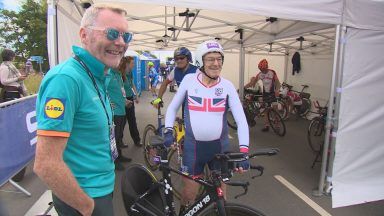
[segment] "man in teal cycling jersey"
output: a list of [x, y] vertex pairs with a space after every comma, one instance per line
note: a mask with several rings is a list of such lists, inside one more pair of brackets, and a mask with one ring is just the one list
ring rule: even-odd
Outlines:
[[47, 74], [41, 84], [37, 100], [36, 111], [38, 124], [37, 129], [37, 141], [34, 171], [47, 185], [52, 191], [52, 196], [55, 208], [59, 215], [78, 215], [91, 216], [114, 215], [112, 198], [115, 180], [114, 161], [117, 157], [116, 143], [114, 133], [112, 111], [106, 89], [106, 74], [110, 68], [116, 68], [128, 47], [132, 34], [128, 32], [128, 24], [125, 17], [126, 11], [115, 5], [105, 4], [94, 4], [86, 10], [82, 19], [79, 33], [82, 47], [72, 46], [74, 57], [52, 68]]

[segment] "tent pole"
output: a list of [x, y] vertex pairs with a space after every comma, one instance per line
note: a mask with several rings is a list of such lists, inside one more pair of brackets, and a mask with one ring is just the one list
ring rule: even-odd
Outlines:
[[341, 61], [340, 48], [339, 43], [340, 45], [341, 26], [337, 25], [336, 29], [335, 48], [334, 54], [333, 69], [331, 85], [331, 89], [329, 99], [325, 132], [325, 137], [323, 147], [322, 157], [321, 170], [318, 188], [313, 193], [314, 196], [320, 196], [324, 194], [324, 185], [327, 169], [329, 142], [331, 140], [326, 138], [331, 136], [331, 130], [333, 115], [334, 103], [336, 80], [336, 75], [342, 71], [339, 71], [338, 63], [339, 65]]
[[[344, 25], [341, 29], [340, 42], [340, 52], [338, 64], [338, 73], [336, 91], [335, 105], [334, 112], [333, 125], [331, 125], [332, 131], [330, 150], [329, 161], [327, 171], [328, 169], [326, 180], [325, 191], [323, 191], [327, 194], [330, 194], [332, 189], [333, 164], [335, 155], [335, 149], [339, 120], [340, 104], [342, 93], [342, 77], [344, 52], [346, 27]], [[330, 115], [329, 114], [333, 110], [329, 109], [327, 114]]]
[[244, 76], [245, 70], [244, 72], [245, 64], [245, 49], [243, 39], [243, 33], [242, 29], [238, 29], [237, 31], [240, 35], [240, 39], [239, 60], [239, 70], [240, 74], [239, 81], [239, 95], [241, 100], [243, 99], [244, 93]]
[[52, 67], [58, 64], [59, 60], [58, 51], [58, 36], [57, 31], [58, 33], [57, 24], [57, 4], [56, 0], [49, 0], [48, 3], [48, 30], [47, 34], [48, 39], [51, 38], [48, 42], [48, 52], [50, 67]]
[[286, 84], [287, 83], [288, 73], [288, 62], [289, 50], [287, 47], [285, 50], [285, 59], [284, 63], [285, 63], [284, 67], [285, 65], [284, 70], [284, 75], [283, 80]]

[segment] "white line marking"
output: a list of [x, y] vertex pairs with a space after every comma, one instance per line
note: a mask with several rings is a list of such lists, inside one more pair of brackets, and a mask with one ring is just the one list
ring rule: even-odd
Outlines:
[[279, 175], [275, 175], [274, 177], [290, 190], [300, 198], [317, 212], [322, 216], [331, 216], [331, 214], [329, 213], [316, 203], [292, 184], [286, 180], [286, 179]]
[[[52, 200], [52, 195], [50, 190], [46, 190], [41, 196], [33, 205], [24, 216], [31, 216], [42, 215], [48, 209], [49, 205], [48, 205]], [[54, 208], [51, 208], [47, 215], [58, 216], [58, 214]]]

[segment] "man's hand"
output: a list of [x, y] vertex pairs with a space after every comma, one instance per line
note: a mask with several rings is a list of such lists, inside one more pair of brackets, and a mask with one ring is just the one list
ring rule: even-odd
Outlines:
[[244, 153], [244, 157], [245, 155], [246, 160], [242, 161], [237, 163], [236, 166], [235, 171], [238, 172], [242, 173], [248, 171], [250, 167], [250, 165], [248, 155], [247, 153]]
[[164, 146], [168, 148], [174, 143], [173, 129], [171, 128], [169, 129], [167, 129], [164, 134]]
[[162, 99], [158, 97], [159, 98], [157, 98], [152, 101], [151, 102], [151, 103], [156, 109], [159, 108], [160, 104], [162, 103]]
[[128, 109], [129, 108], [132, 106], [133, 102], [134, 101], [128, 100], [126, 98], [125, 105]]
[[86, 203], [88, 204], [83, 207], [85, 208], [79, 209], [79, 212], [82, 214], [80, 215], [87, 216], [91, 216], [93, 212], [94, 208], [94, 200], [90, 198], [89, 202]]

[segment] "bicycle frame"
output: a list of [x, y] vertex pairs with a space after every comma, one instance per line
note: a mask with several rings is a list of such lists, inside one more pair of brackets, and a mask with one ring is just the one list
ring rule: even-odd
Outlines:
[[[245, 195], [247, 193], [249, 182], [229, 182], [229, 178], [233, 175], [231, 171], [234, 167], [230, 166], [228, 162], [239, 162], [245, 160], [243, 153], [237, 153], [223, 154], [219, 157], [217, 154], [216, 157], [221, 165], [221, 172], [224, 166], [224, 174], [212, 170], [212, 181], [208, 181], [200, 178], [194, 178], [169, 166], [169, 162], [167, 158], [168, 150], [163, 145], [163, 139], [154, 137], [155, 141], [151, 144], [160, 152], [160, 170], [162, 171], [163, 179], [156, 183], [147, 191], [137, 199], [131, 207], [131, 211], [144, 212], [148, 215], [160, 216], [159, 215], [146, 208], [142, 205], [139, 202], [152, 192], [160, 188], [162, 188], [164, 192], [165, 205], [163, 209], [164, 216], [176, 216], [174, 199], [173, 198], [172, 182], [170, 172], [172, 172], [194, 181], [208, 189], [194, 203], [179, 214], [183, 216], [191, 216], [196, 215], [205, 209], [210, 207], [212, 203], [216, 203], [216, 207], [220, 216], [225, 216], [225, 203], [223, 190], [221, 188], [222, 182], [232, 186], [241, 186], [244, 188], [245, 192], [237, 196]], [[259, 155], [274, 155], [280, 150], [276, 149], [269, 149], [265, 150], [262, 150], [255, 154], [250, 155], [249, 159]], [[260, 177], [263, 172], [263, 168], [259, 166], [252, 166], [249, 168], [260, 170]]]
[[162, 130], [165, 126], [162, 122], [163, 117], [164, 119], [164, 115], [162, 115], [161, 111], [161, 107], [163, 107], [162, 103], [161, 105], [160, 103], [157, 109], [157, 114], [158, 124], [157, 131], [160, 136], [163, 136], [163, 130]]

